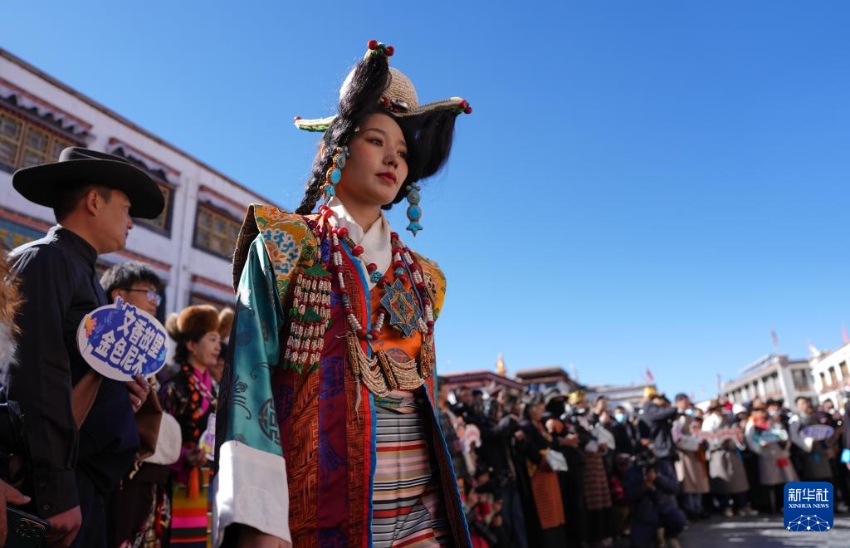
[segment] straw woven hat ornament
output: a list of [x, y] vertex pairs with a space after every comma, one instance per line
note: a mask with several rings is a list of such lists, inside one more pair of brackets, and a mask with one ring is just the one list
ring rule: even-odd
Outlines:
[[[393, 67], [389, 67], [390, 75], [389, 82], [380, 103], [383, 108], [397, 117], [413, 117], [441, 110], [470, 114], [473, 109], [466, 100], [460, 97], [452, 97], [420, 105], [417, 92], [411, 80], [405, 74]], [[322, 132], [326, 131], [337, 115], [333, 115], [325, 118], [305, 119], [297, 116], [294, 123], [297, 128], [307, 131]], [[385, 55], [390, 58], [394, 53], [393, 47], [374, 40], [370, 40], [366, 57], [373, 55]], [[345, 96], [354, 74], [353, 69], [347, 76], [340, 90], [340, 97]]]

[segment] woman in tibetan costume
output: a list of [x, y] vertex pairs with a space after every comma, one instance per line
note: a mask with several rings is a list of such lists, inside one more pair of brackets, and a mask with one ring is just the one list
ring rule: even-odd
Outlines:
[[[298, 128], [325, 131], [305, 197], [294, 215], [270, 206], [251, 205], [241, 231], [234, 260], [237, 312], [222, 386], [214, 516], [214, 544], [230, 546], [469, 546], [469, 539], [449, 455], [436, 417], [433, 327], [443, 302], [446, 280], [437, 265], [409, 250], [381, 212], [406, 198], [411, 232], [421, 231], [418, 181], [436, 173], [448, 159], [456, 115], [472, 110], [460, 97], [420, 106], [411, 81], [387, 64], [393, 48], [371, 40], [368, 51], [343, 84], [337, 117], [314, 121], [296, 120]], [[317, 214], [310, 214], [322, 194], [326, 201]]]
[[171, 466], [173, 487], [171, 503], [171, 515], [170, 546], [187, 546], [206, 548], [208, 538], [208, 491], [210, 471], [207, 448], [204, 444], [204, 434], [214, 425], [217, 400], [216, 388], [210, 369], [216, 365], [220, 351], [219, 312], [212, 305], [194, 305], [183, 309], [179, 314], [171, 314], [166, 323], [166, 329], [176, 344], [175, 359], [181, 369], [160, 388], [159, 395], [163, 410], [175, 417], [181, 429], [182, 445], [179, 460]]

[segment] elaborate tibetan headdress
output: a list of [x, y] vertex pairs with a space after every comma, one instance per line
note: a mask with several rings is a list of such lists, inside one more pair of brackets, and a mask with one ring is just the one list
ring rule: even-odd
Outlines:
[[407, 160], [409, 172], [393, 203], [397, 203], [405, 197], [413, 184], [438, 172], [447, 161], [451, 148], [455, 119], [461, 113], [471, 113], [472, 109], [466, 100], [456, 97], [420, 104], [415, 88], [410, 79], [397, 69], [389, 67], [389, 59], [394, 53], [393, 47], [371, 39], [367, 52], [345, 79], [340, 92], [337, 114], [325, 118], [307, 119], [296, 117], [295, 124], [301, 130], [323, 132], [324, 148], [315, 159], [305, 199], [296, 211], [302, 214], [309, 213], [318, 199], [320, 190], [337, 148], [347, 145], [359, 124], [370, 114], [384, 112], [394, 117], [404, 133], [409, 155]]

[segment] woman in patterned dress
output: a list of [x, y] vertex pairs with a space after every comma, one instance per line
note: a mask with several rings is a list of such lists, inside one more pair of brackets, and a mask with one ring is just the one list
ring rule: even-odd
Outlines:
[[[407, 197], [411, 232], [421, 231], [418, 181], [436, 173], [447, 159], [456, 116], [470, 107], [459, 97], [420, 106], [410, 80], [387, 64], [393, 48], [372, 40], [365, 58], [358, 63], [342, 88], [337, 117], [312, 121], [296, 119], [297, 127], [325, 132], [304, 199], [294, 215], [271, 206], [251, 205], [240, 234], [233, 263], [237, 300], [235, 328], [222, 382], [214, 519], [214, 544], [232, 546], [468, 546], [470, 542], [449, 454], [436, 415], [433, 327], [443, 301], [446, 280], [436, 264], [408, 250], [381, 212]], [[327, 202], [316, 215], [311, 213], [322, 194]]]
[[209, 532], [208, 507], [209, 468], [206, 449], [201, 445], [201, 439], [216, 411], [217, 395], [210, 368], [215, 367], [220, 351], [219, 312], [209, 304], [186, 307], [179, 315], [171, 314], [166, 323], [166, 328], [176, 343], [175, 358], [180, 367], [177, 373], [162, 386], [159, 393], [163, 410], [174, 416], [181, 427], [183, 444], [179, 461], [171, 466], [173, 487], [171, 505], [172, 512], [171, 535], [171, 545], [207, 547]]

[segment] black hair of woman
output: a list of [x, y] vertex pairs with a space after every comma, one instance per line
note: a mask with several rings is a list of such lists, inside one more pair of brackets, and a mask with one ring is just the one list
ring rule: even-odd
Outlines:
[[376, 113], [384, 113], [393, 118], [402, 130], [408, 150], [407, 162], [409, 173], [392, 203], [382, 206], [387, 210], [406, 197], [412, 184], [437, 173], [447, 161], [451, 149], [456, 116], [462, 112], [472, 112], [465, 102], [458, 108], [442, 108], [408, 116], [398, 115], [399, 107], [383, 95], [389, 88], [395, 73], [399, 78], [407, 78], [399, 72], [389, 68], [388, 58], [392, 53], [391, 47], [373, 47], [370, 42], [370, 51], [356, 66], [343, 86], [338, 107], [338, 113], [325, 131], [321, 147], [314, 159], [310, 178], [307, 183], [304, 197], [295, 212], [302, 215], [311, 213], [321, 196], [326, 174], [332, 163], [338, 147], [346, 146], [361, 123], [369, 116]]

